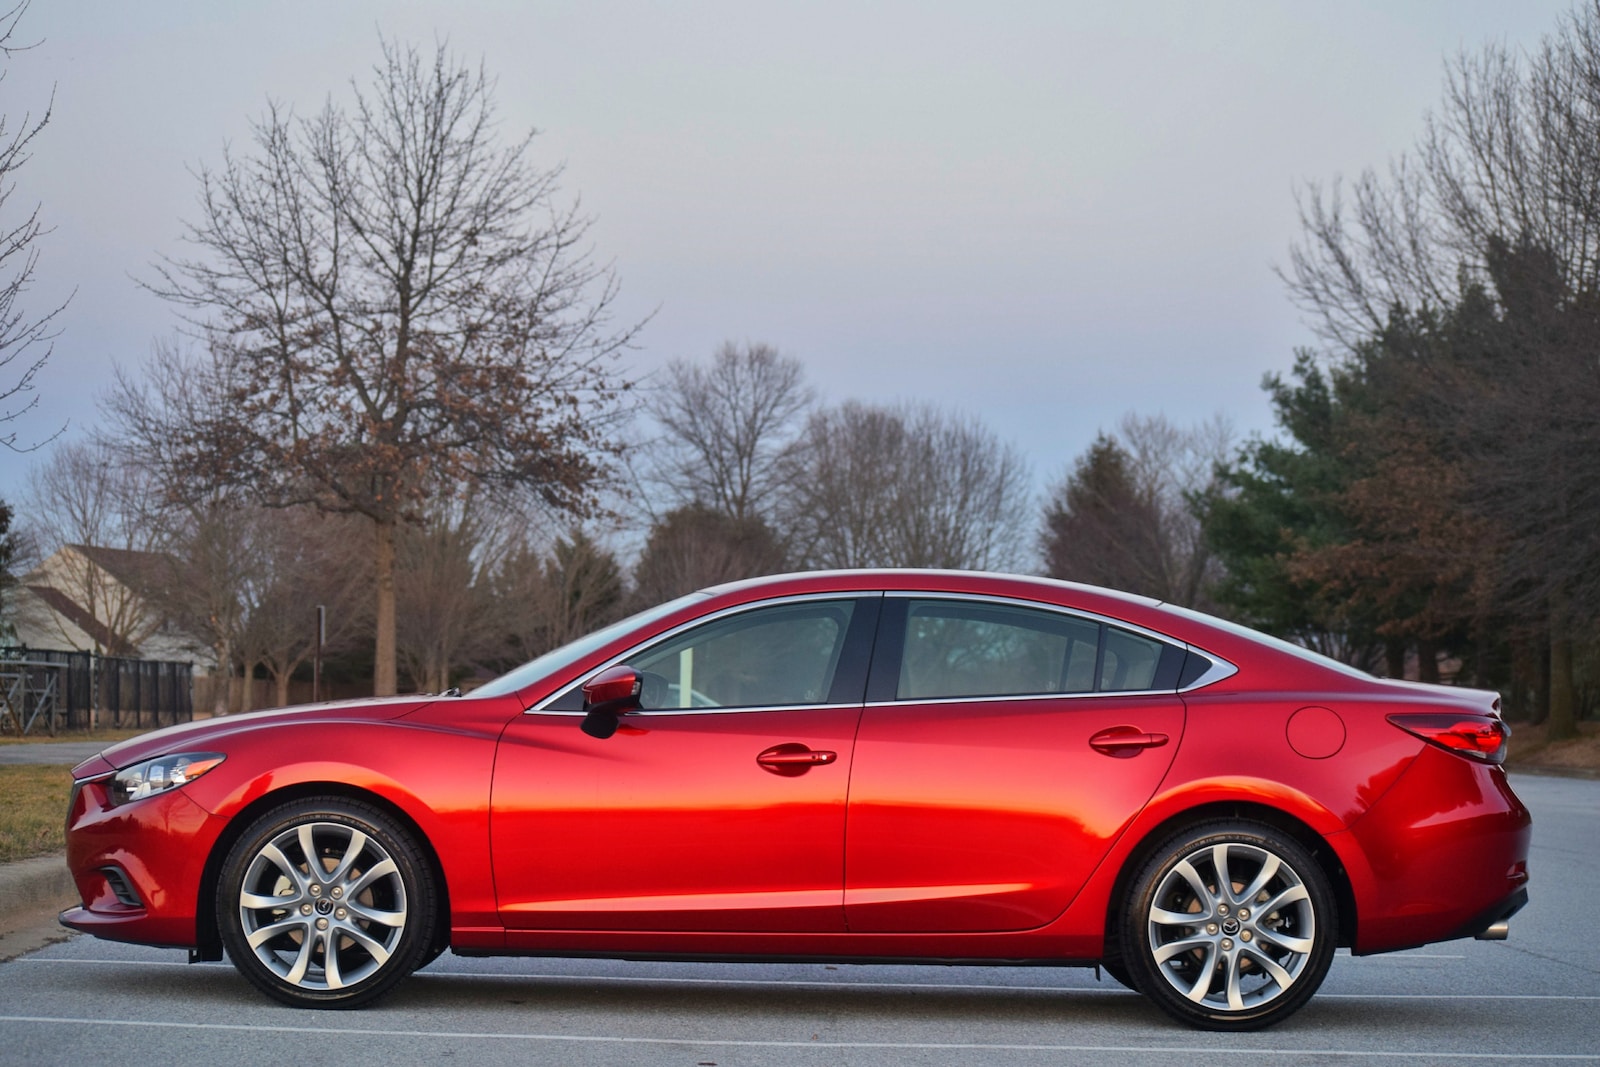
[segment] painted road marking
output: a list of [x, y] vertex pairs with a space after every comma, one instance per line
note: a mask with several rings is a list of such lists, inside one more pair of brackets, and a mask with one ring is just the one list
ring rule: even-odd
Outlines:
[[[414, 973], [423, 977], [504, 981], [549, 981], [573, 983], [607, 983], [653, 985], [688, 985], [722, 987], [771, 987], [827, 989], [842, 991], [866, 989], [892, 990], [979, 992], [1081, 993], [1137, 997], [1132, 991], [1107, 982], [1104, 989], [1092, 987], [862, 981], [728, 979], [663, 976], [628, 976], [546, 973], [503, 973], [462, 971], [422, 970]], [[1512, 1001], [1600, 1001], [1600, 995], [1566, 994], [1524, 994], [1342, 993], [1318, 992], [1314, 999]], [[185, 961], [168, 961], [25, 957], [13, 963], [182, 968], [198, 967], [232, 971], [231, 965], [221, 962], [190, 964]]]
[[119, 1020], [80, 1017], [0, 1016], [0, 1023], [142, 1028], [195, 1031], [361, 1037], [383, 1036], [410, 1039], [481, 1040], [634, 1046], [659, 1045], [695, 1048], [737, 1048], [934, 1051], [1124, 1053], [1181, 1053], [1267, 1057], [1300, 1056], [1468, 1061], [1537, 1061], [1600, 1062], [1600, 1053], [1491, 1053], [1434, 1049], [1426, 1052], [1230, 1047], [1216, 1046], [1045, 1044], [956, 1042], [897, 1042], [694, 1039], [593, 1035], [380, 1029], [294, 1025], [268, 1025]]

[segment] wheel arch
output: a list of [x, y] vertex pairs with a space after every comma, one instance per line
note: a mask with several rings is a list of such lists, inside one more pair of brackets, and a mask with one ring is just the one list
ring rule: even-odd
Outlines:
[[223, 865], [235, 844], [255, 821], [268, 811], [296, 800], [331, 797], [363, 802], [379, 809], [412, 835], [427, 863], [437, 889], [437, 913], [435, 917], [433, 948], [440, 949], [448, 945], [450, 933], [450, 907], [449, 886], [435, 847], [414, 818], [404, 809], [382, 794], [344, 782], [330, 781], [308, 781], [291, 784], [257, 798], [234, 814], [213, 845], [203, 869], [196, 906], [196, 947], [191, 954], [192, 960], [219, 961], [224, 955], [216, 903], [216, 892]]
[[1338, 947], [1348, 947], [1354, 944], [1357, 921], [1356, 901], [1352, 884], [1338, 853], [1321, 834], [1305, 822], [1286, 812], [1268, 805], [1243, 801], [1213, 801], [1174, 814], [1149, 829], [1126, 856], [1112, 885], [1110, 904], [1105, 910], [1105, 942], [1108, 955], [1117, 943], [1116, 930], [1130, 885], [1162, 844], [1191, 827], [1221, 820], [1249, 821], [1267, 825], [1294, 838], [1315, 859], [1332, 886], [1338, 911]]

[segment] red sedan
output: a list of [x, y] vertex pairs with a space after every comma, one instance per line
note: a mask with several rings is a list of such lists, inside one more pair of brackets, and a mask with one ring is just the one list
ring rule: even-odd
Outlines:
[[192, 961], [229, 958], [256, 987], [291, 1006], [352, 1007], [371, 1002], [440, 953], [1101, 966], [1184, 1023], [1228, 1031], [1266, 1026], [1297, 1010], [1317, 991], [1338, 945], [1366, 955], [1462, 937], [1505, 937], [1506, 920], [1525, 903], [1531, 820], [1501, 770], [1507, 733], [1493, 693], [1378, 679], [1261, 634], [1145, 598], [1047, 580], [971, 573], [867, 571], [794, 575], [721, 586], [662, 605], [543, 656], [468, 695], [372, 700], [229, 717], [170, 728], [117, 745], [75, 768], [67, 853], [83, 904], [62, 914], [65, 925], [108, 939], [189, 948]]

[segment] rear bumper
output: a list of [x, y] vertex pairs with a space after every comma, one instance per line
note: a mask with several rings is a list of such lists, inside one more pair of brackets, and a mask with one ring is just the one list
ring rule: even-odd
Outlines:
[[1344, 855], [1357, 907], [1357, 932], [1352, 951], [1357, 955], [1397, 950], [1479, 934], [1511, 916], [1527, 902], [1528, 856], [1532, 830], [1531, 816], [1509, 786], [1502, 768], [1475, 763], [1430, 747], [1423, 750], [1400, 780], [1348, 833], [1358, 855]]
[[1472, 919], [1449, 939], [1471, 937], [1483, 940], [1501, 940], [1505, 938], [1504, 928], [1510, 919], [1527, 904], [1529, 897], [1526, 889], [1519, 889], [1505, 900], [1498, 903]]

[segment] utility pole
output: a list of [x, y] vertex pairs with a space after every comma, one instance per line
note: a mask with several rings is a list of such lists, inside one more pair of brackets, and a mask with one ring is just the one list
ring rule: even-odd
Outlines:
[[318, 604], [316, 611], [316, 634], [313, 673], [313, 703], [321, 701], [320, 687], [322, 660], [326, 633], [326, 606]]

